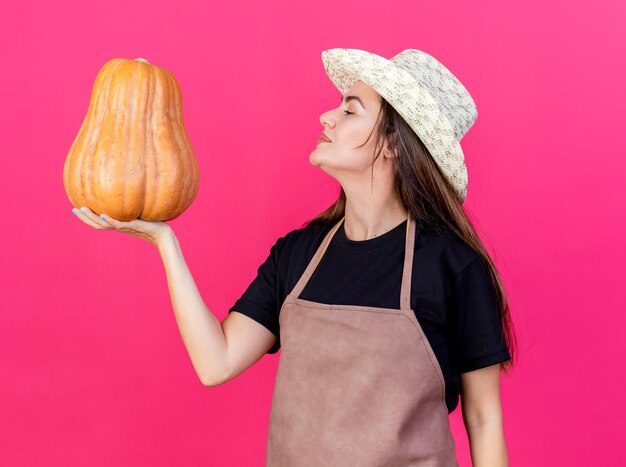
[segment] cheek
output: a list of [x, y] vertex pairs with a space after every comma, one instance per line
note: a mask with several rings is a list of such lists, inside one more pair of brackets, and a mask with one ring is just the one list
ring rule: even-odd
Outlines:
[[329, 146], [329, 161], [332, 160], [332, 164], [337, 168], [344, 169], [355, 172], [363, 172], [369, 170], [373, 160], [373, 150], [367, 145], [360, 147], [355, 147], [363, 142], [362, 141], [358, 141], [349, 146], [337, 147], [333, 148]]
[[[373, 145], [374, 134], [370, 135], [372, 132], [372, 124], [366, 122], [362, 122], [359, 124], [354, 124], [351, 126], [344, 128], [338, 135], [338, 142], [340, 142], [343, 147], [349, 148], [353, 148], [360, 150]], [[363, 147], [359, 148], [357, 147], [363, 145]]]

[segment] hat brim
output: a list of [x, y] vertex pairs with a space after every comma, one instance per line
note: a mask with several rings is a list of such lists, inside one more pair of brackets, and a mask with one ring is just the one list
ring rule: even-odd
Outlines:
[[465, 201], [468, 179], [464, 155], [458, 140], [454, 137], [454, 131], [450, 122], [442, 112], [439, 106], [426, 90], [422, 88], [412, 75], [390, 60], [373, 53], [358, 49], [336, 48], [322, 51], [321, 55], [325, 71], [332, 82], [344, 95], [356, 81], [361, 80], [381, 95], [403, 118], [414, 131], [428, 149], [431, 155], [448, 180], [450, 180], [461, 202]]

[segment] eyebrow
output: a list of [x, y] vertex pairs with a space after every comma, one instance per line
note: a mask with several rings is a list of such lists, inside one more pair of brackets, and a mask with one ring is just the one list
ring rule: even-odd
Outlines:
[[365, 107], [362, 101], [361, 100], [358, 96], [350, 95], [345, 95], [347, 96], [342, 95], [341, 98], [341, 102], [342, 104], [345, 100], [346, 103], [351, 101], [354, 100], [356, 100], [365, 110]]

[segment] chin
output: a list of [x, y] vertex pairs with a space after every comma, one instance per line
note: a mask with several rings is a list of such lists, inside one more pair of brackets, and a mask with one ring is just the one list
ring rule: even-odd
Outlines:
[[309, 162], [314, 166], [319, 166], [320, 164], [319, 159], [316, 154], [316, 150], [313, 150], [310, 155], [309, 158]]
[[332, 176], [331, 172], [332, 173], [336, 171], [338, 162], [340, 162], [333, 158], [337, 156], [333, 152], [329, 151], [320, 150], [320, 146], [318, 146], [310, 153], [309, 160], [312, 166], [318, 167], [326, 173]]

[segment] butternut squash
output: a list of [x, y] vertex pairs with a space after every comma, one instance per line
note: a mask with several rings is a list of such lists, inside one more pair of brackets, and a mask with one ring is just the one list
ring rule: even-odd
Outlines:
[[63, 174], [63, 181], [68, 198], [75, 207], [87, 206], [98, 215], [104, 213], [118, 220], [129, 221], [138, 218], [149, 221], [161, 221], [175, 219], [191, 205], [197, 194], [199, 186], [199, 171], [198, 164], [184, 125], [182, 95], [177, 81], [170, 72], [141, 58], [134, 59], [115, 58], [106, 62], [100, 70], [94, 83], [87, 113], [66, 157]]

